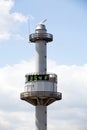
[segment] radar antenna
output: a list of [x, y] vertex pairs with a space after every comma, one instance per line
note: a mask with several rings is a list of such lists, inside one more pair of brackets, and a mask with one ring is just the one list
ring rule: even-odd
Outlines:
[[43, 20], [38, 24], [44, 24], [47, 20], [48, 19], [45, 19]]

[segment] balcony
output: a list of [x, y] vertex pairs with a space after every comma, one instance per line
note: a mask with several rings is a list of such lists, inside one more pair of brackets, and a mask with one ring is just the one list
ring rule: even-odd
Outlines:
[[32, 33], [34, 34], [30, 34], [29, 37], [29, 41], [31, 42], [35, 42], [39, 40], [45, 40], [43, 41], [49, 42], [53, 41], [53, 35], [48, 33]]

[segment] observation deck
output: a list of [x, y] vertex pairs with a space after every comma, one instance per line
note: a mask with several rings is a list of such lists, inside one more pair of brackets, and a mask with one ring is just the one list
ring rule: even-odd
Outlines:
[[35, 74], [26, 74], [25, 77], [25, 92], [21, 93], [20, 97], [21, 99], [26, 101], [36, 106], [37, 105], [44, 105], [46, 106], [52, 103], [57, 100], [61, 100], [62, 98], [62, 93], [58, 92], [57, 91], [57, 75], [55, 74], [37, 74], [33, 73]]
[[39, 40], [45, 40], [43, 41], [49, 42], [53, 41], [53, 35], [48, 33], [32, 33], [34, 34], [30, 34], [29, 37], [29, 41], [31, 42], [35, 42]]

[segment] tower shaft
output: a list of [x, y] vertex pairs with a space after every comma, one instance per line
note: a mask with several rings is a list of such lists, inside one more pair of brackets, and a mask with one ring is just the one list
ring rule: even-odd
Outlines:
[[39, 105], [35, 107], [35, 111], [36, 115], [35, 113], [36, 119], [35, 121], [36, 125], [36, 130], [47, 130], [47, 106]]
[[36, 50], [36, 73], [41, 74], [45, 74], [47, 69], [47, 64], [46, 66], [47, 62], [46, 64], [47, 51], [46, 42], [44, 41], [39, 41], [35, 44]]
[[[43, 74], [45, 74], [47, 70], [47, 62], [46, 64], [47, 50], [46, 52], [47, 48], [46, 45], [46, 41], [41, 40], [40, 42], [40, 40], [35, 44], [36, 50], [36, 73]], [[35, 119], [36, 126], [36, 130], [47, 130], [47, 106], [42, 105], [39, 105], [35, 106], [35, 115], [36, 121]], [[43, 100], [42, 101], [43, 103]]]

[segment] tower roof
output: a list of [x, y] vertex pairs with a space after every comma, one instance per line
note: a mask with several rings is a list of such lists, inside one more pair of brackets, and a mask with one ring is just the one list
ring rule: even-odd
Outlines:
[[38, 29], [42, 30], [46, 30], [46, 26], [43, 24], [39, 24], [37, 25], [35, 30], [39, 30]]

